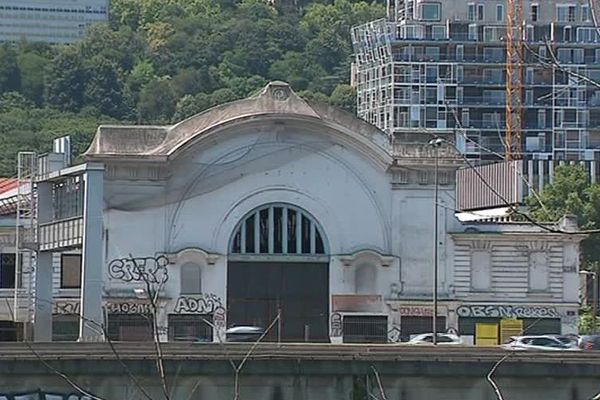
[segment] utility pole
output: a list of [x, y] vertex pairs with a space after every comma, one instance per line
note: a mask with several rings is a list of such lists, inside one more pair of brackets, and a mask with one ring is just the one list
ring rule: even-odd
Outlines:
[[592, 272], [593, 284], [593, 293], [592, 316], [592, 333], [595, 334], [597, 330], [597, 324], [598, 302], [598, 294], [599, 288], [598, 277], [598, 273], [597, 269]]
[[434, 229], [433, 246], [433, 307], [432, 326], [433, 336], [432, 341], [433, 345], [437, 345], [437, 325], [438, 303], [438, 224], [438, 202], [439, 198], [438, 183], [438, 154], [440, 146], [445, 143], [445, 140], [441, 138], [436, 138], [428, 142], [434, 148], [434, 208], [433, 212], [434, 216], [434, 224], [433, 231]]

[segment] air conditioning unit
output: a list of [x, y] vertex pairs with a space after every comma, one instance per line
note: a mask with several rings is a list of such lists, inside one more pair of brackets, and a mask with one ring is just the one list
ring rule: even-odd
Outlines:
[[549, 160], [550, 158], [550, 154], [548, 153], [533, 153], [532, 158], [535, 160]]

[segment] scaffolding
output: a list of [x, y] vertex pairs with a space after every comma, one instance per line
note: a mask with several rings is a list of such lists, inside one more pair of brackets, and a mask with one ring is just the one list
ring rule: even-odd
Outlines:
[[37, 154], [33, 152], [18, 152], [17, 190], [16, 229], [15, 242], [15, 253], [16, 257], [15, 274], [14, 307], [13, 306], [14, 322], [23, 323], [24, 329], [24, 339], [28, 338], [27, 325], [33, 322], [34, 317], [35, 281], [34, 276], [35, 254], [37, 239], [37, 197], [36, 190]]

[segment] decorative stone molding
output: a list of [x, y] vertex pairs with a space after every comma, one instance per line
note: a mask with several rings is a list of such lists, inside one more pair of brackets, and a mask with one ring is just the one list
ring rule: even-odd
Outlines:
[[205, 263], [208, 265], [214, 265], [220, 256], [220, 254], [208, 253], [201, 249], [197, 248], [186, 248], [176, 253], [172, 253], [167, 255], [170, 263], [179, 264], [181, 265], [189, 262], [192, 263]]
[[373, 250], [362, 250], [349, 255], [340, 257], [342, 264], [347, 267], [354, 266], [361, 261], [368, 260], [373, 262], [376, 267], [387, 267], [391, 266], [394, 261], [394, 257], [381, 255], [377, 252]]
[[118, 164], [114, 165], [108, 164], [106, 167], [105, 174], [106, 178], [112, 180], [160, 180], [165, 178], [165, 174], [164, 169], [156, 165], [128, 165]]
[[547, 251], [549, 250], [550, 244], [546, 241], [531, 241], [528, 243], [528, 247], [529, 251], [536, 252]]
[[492, 245], [491, 241], [487, 240], [473, 240], [469, 245], [472, 251], [481, 250], [485, 250], [489, 251], [492, 249]]

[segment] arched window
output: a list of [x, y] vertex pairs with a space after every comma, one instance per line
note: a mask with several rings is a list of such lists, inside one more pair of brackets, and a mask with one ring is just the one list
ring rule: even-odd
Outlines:
[[377, 269], [374, 264], [368, 263], [357, 265], [355, 273], [355, 285], [357, 294], [372, 294], [376, 293], [376, 283]]
[[314, 220], [304, 211], [296, 207], [288, 205], [268, 205], [260, 208], [250, 213], [239, 223], [234, 232], [231, 248], [231, 254], [272, 254], [291, 255], [295, 254], [310, 255], [325, 255], [326, 251], [321, 230]]
[[201, 282], [201, 267], [194, 263], [186, 263], [181, 266], [180, 276], [181, 288], [181, 294], [197, 294], [202, 293]]

